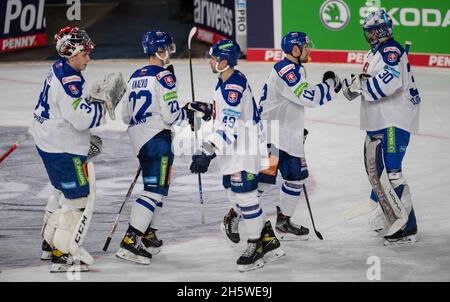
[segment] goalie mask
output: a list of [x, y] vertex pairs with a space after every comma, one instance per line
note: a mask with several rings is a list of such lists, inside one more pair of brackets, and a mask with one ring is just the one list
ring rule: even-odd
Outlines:
[[379, 9], [372, 12], [364, 19], [363, 28], [365, 37], [367, 41], [371, 46], [374, 51], [383, 43], [392, 37], [392, 33], [393, 23], [392, 18], [386, 13], [384, 9]]
[[88, 53], [94, 49], [95, 45], [90, 38], [85, 30], [82, 30], [77, 27], [63, 27], [55, 36], [55, 40], [57, 53], [62, 57], [66, 58], [70, 58], [78, 54], [83, 51], [88, 52]]

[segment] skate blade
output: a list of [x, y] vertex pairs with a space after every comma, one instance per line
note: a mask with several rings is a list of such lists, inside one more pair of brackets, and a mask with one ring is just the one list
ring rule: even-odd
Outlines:
[[238, 268], [239, 272], [245, 272], [258, 269], [264, 267], [264, 263], [263, 259], [258, 259], [258, 260], [251, 264], [247, 265], [238, 265]]
[[384, 246], [395, 246], [409, 244], [417, 243], [418, 241], [417, 235], [412, 235], [408, 236], [405, 236], [407, 237], [394, 241], [385, 239], [384, 243]]
[[41, 255], [40, 259], [44, 261], [47, 261], [52, 259], [52, 252], [43, 251]]
[[286, 233], [276, 232], [277, 236], [277, 238], [281, 241], [305, 241], [309, 239], [309, 234], [303, 235], [295, 235], [290, 233]]
[[50, 272], [53, 273], [73, 272], [86, 272], [90, 270], [86, 264], [72, 265], [55, 263], [51, 266]]
[[155, 255], [159, 253], [160, 253], [161, 249], [161, 247], [145, 247], [144, 245], [144, 249], [149, 253], [153, 255]]
[[266, 262], [271, 262], [276, 260], [280, 258], [286, 254], [280, 247], [268, 252], [264, 255], [263, 260], [266, 264]]
[[229, 246], [233, 248], [235, 247], [237, 243], [234, 242], [229, 239], [226, 233], [226, 229], [224, 224], [223, 223], [222, 221], [221, 226], [221, 230], [224, 235], [227, 242]]
[[150, 259], [142, 256], [136, 255], [125, 249], [121, 248], [120, 248], [118, 252], [116, 253], [116, 257], [129, 261], [139, 264], [145, 265], [149, 265], [150, 263]]

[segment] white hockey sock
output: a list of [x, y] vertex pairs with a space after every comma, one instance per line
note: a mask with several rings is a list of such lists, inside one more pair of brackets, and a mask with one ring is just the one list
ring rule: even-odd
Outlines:
[[302, 186], [305, 180], [297, 181], [288, 181], [284, 180], [280, 190], [280, 208], [283, 215], [291, 217], [293, 215], [298, 202], [302, 191]]
[[160, 202], [156, 204], [155, 210], [153, 214], [153, 216], [151, 220], [150, 227], [154, 229], [158, 229], [160, 219], [163, 206], [163, 196], [161, 196], [161, 200]]
[[266, 191], [273, 185], [271, 184], [259, 182], [258, 185], [257, 192], [258, 190], [258, 197], [261, 197], [265, 191]]
[[147, 191], [143, 191], [133, 204], [132, 208], [131, 213], [130, 225], [134, 228], [143, 233], [146, 231], [149, 225], [152, 220], [153, 215], [155, 211], [158, 206], [162, 207], [162, 195]]
[[230, 203], [230, 205], [238, 215], [242, 216], [242, 213], [237, 202], [236, 197], [236, 193], [231, 191], [231, 190], [229, 187], [226, 191], [226, 194], [228, 199]]
[[265, 216], [261, 207], [259, 199], [257, 195], [257, 190], [247, 193], [236, 193], [236, 199], [243, 216], [244, 223], [247, 231], [248, 238], [252, 240], [261, 238], [261, 233], [265, 220]]

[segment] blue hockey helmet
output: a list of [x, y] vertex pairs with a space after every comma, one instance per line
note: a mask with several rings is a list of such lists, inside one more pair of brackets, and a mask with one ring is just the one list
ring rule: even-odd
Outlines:
[[241, 49], [237, 42], [230, 40], [221, 40], [213, 45], [210, 49], [209, 54], [210, 55], [216, 58], [218, 62], [223, 60], [227, 60], [230, 67], [236, 66], [241, 54]]
[[392, 32], [393, 24], [392, 18], [388, 15], [384, 9], [378, 9], [371, 12], [364, 20], [363, 27], [364, 33], [366, 40], [373, 46], [371, 47], [376, 47], [385, 41], [392, 37], [393, 31]]
[[149, 55], [153, 55], [157, 54], [158, 49], [167, 50], [171, 53], [175, 53], [175, 45], [171, 36], [165, 32], [158, 30], [153, 30], [145, 33], [143, 37], [142, 42], [143, 49], [145, 54]]
[[309, 48], [313, 48], [313, 44], [310, 40], [307, 34], [303, 32], [288, 32], [283, 38], [281, 43], [281, 47], [284, 53], [289, 54], [291, 54], [294, 46], [298, 46], [301, 50], [305, 45], [309, 47]]

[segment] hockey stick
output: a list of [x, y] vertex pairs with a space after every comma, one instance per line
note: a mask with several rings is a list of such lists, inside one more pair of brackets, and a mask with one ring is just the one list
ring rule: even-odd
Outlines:
[[139, 166], [135, 177], [129, 188], [124, 201], [121, 206], [115, 220], [108, 237], [102, 250], [106, 252], [110, 243], [119, 221], [119, 218], [124, 207], [130, 197], [134, 187], [141, 172], [141, 167]]
[[23, 143], [29, 138], [30, 135], [27, 131], [26, 133], [20, 136], [19, 137], [15, 143], [0, 157], [0, 163], [2, 162], [13, 152]]
[[410, 41], [405, 41], [405, 50], [406, 54], [409, 54], [409, 52], [412, 42]]
[[307, 192], [305, 184], [303, 184], [303, 188], [305, 195], [305, 197], [309, 212], [313, 227], [314, 230], [317, 237], [321, 240], [323, 240], [322, 234], [316, 230], [316, 229], [311, 209]]
[[[192, 102], [196, 101], [195, 100], [194, 88], [193, 73], [192, 65], [191, 50], [191, 41], [197, 31], [197, 27], [194, 26], [190, 31], [188, 38], [188, 50], [189, 64], [190, 72], [191, 90]], [[204, 208], [203, 195], [202, 188], [201, 175], [202, 174], [198, 173], [198, 184], [200, 200], [201, 208], [201, 223], [203, 224], [205, 223], [204, 212]], [[196, 126], [197, 115], [195, 115], [194, 120], [195, 145], [197, 146], [198, 138], [197, 130], [198, 130]], [[200, 122], [201, 124], [201, 119]]]

